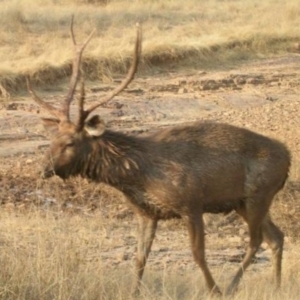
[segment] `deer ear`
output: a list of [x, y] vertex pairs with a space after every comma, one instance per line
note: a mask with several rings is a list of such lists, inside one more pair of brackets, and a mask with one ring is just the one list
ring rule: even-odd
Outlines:
[[42, 121], [45, 129], [52, 135], [53, 135], [57, 134], [59, 129], [59, 125], [60, 121], [58, 119], [52, 118], [42, 118]]
[[99, 115], [95, 115], [85, 122], [85, 124], [84, 128], [89, 135], [98, 137], [102, 135], [104, 133], [105, 129], [105, 124], [103, 120], [101, 119]]

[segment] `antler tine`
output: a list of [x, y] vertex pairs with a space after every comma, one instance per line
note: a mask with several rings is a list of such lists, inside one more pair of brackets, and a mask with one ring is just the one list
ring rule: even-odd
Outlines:
[[30, 79], [27, 75], [26, 79], [27, 89], [30, 94], [35, 102], [48, 111], [54, 116], [60, 119], [63, 117], [62, 112], [58, 109], [48, 103], [44, 101], [36, 94], [32, 88], [30, 80]]
[[81, 76], [80, 92], [78, 104], [78, 120], [77, 124], [78, 124], [79, 129], [81, 129], [79, 126], [82, 126], [84, 119], [82, 119], [84, 115], [84, 110], [85, 92], [85, 86], [83, 78]]
[[86, 119], [89, 114], [98, 107], [109, 101], [117, 95], [126, 88], [133, 79], [137, 70], [138, 65], [140, 57], [141, 50], [142, 32], [141, 26], [137, 23], [137, 36], [134, 51], [133, 61], [131, 66], [127, 74], [126, 78], [122, 81], [121, 85], [117, 87], [107, 96], [99, 103], [92, 106], [87, 109], [87, 110], [83, 111], [84, 117], [81, 119]]
[[70, 105], [74, 97], [76, 86], [78, 82], [80, 75], [80, 69], [82, 54], [85, 48], [91, 39], [96, 30], [96, 29], [93, 30], [85, 41], [81, 45], [77, 45], [73, 29], [73, 21], [74, 17], [72, 15], [71, 24], [71, 28], [70, 28], [72, 40], [74, 45], [75, 54], [72, 65], [72, 75], [71, 77], [69, 90], [64, 102], [62, 110], [63, 113], [69, 121], [70, 118], [69, 113]]
[[76, 41], [73, 28], [74, 20], [74, 15], [72, 15], [71, 18], [70, 30], [71, 36], [73, 43], [73, 45], [76, 45]]

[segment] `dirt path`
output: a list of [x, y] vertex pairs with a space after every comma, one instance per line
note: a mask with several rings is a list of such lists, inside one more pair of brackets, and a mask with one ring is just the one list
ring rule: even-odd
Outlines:
[[[164, 74], [159, 74], [155, 77], [137, 78], [127, 91], [111, 102], [107, 108], [99, 108], [97, 112], [101, 115], [110, 127], [126, 130], [146, 131], [155, 128], [202, 119], [223, 119], [228, 122], [232, 121], [227, 111], [234, 110], [247, 110], [280, 101], [289, 102], [298, 98], [300, 75], [299, 69], [300, 59], [298, 55], [284, 57], [246, 64], [240, 68], [225, 72], [188, 72]], [[27, 97], [17, 97], [7, 102], [2, 102], [0, 113], [0, 156], [9, 156], [22, 153], [32, 153], [48, 143], [45, 133], [36, 113], [39, 109], [32, 100]], [[102, 85], [93, 82], [88, 84], [87, 102], [93, 103], [113, 87], [109, 85]], [[61, 101], [63, 96], [62, 92], [52, 91], [43, 92], [43, 96], [51, 102], [57, 104]], [[72, 104], [72, 115], [76, 113], [76, 107]], [[47, 115], [44, 111], [39, 115]]]
[[[246, 127], [281, 139], [286, 142], [293, 152], [294, 167], [291, 172], [291, 178], [298, 178], [300, 153], [299, 117], [300, 55], [293, 55], [249, 63], [231, 71], [205, 72], [187, 72], [158, 74], [153, 77], [138, 77], [127, 91], [104, 108], [96, 110], [106, 122], [107, 126], [118, 130], [144, 132], [171, 125], [199, 120], [211, 120], [222, 121]], [[0, 103], [0, 156], [3, 170], [19, 171], [15, 167], [17, 163], [32, 164], [34, 169], [36, 153], [42, 151], [48, 144], [47, 136], [39, 120], [39, 115], [46, 115], [44, 111], [36, 114], [40, 109], [27, 97], [17, 97], [7, 102]], [[188, 242], [185, 229], [168, 230], [165, 226], [161, 228], [153, 249], [154, 255], [150, 257], [150, 265], [154, 268], [162, 268], [166, 265], [182, 268], [196, 268], [187, 246]], [[239, 222], [232, 227], [219, 229], [216, 225], [207, 235], [209, 252], [208, 257], [209, 263], [219, 265], [229, 261], [235, 264], [240, 261], [246, 244], [247, 228]], [[130, 226], [125, 225], [113, 234], [109, 234], [101, 250], [101, 256], [108, 265], [114, 266], [131, 264], [135, 245], [135, 229], [128, 233]], [[112, 85], [102, 85], [94, 82], [87, 84], [87, 103], [93, 103], [108, 91], [112, 89]], [[44, 98], [57, 105], [63, 97], [61, 90], [50, 90], [43, 93]], [[269, 263], [270, 252], [264, 244], [264, 248], [258, 256], [258, 266]], [[110, 242], [111, 238], [119, 240], [117, 248], [111, 249]], [[72, 104], [72, 117], [76, 112], [76, 106]], [[215, 243], [216, 238], [221, 238], [221, 243]], [[230, 246], [226, 245], [229, 240]]]

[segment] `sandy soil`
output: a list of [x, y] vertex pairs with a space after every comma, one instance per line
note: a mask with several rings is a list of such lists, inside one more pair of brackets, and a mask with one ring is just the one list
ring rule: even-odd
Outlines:
[[[300, 55], [291, 55], [282, 57], [247, 63], [233, 70], [205, 72], [201, 71], [159, 72], [151, 76], [138, 76], [129, 89], [105, 107], [97, 110], [109, 127], [119, 130], [141, 133], [176, 124], [201, 120], [214, 120], [239, 125], [275, 137], [287, 143], [293, 153], [293, 165], [290, 178], [291, 183], [299, 179], [300, 139], [299, 131], [300, 121], [299, 115], [300, 109], [299, 101], [300, 87]], [[38, 199], [42, 208], [59, 201], [54, 194], [50, 192], [51, 188], [37, 189], [35, 172], [38, 167], [42, 153], [49, 143], [48, 137], [39, 120], [39, 116], [47, 114], [25, 95], [0, 102], [0, 181], [2, 196], [2, 203], [6, 208], [19, 207]], [[222, 217], [207, 218], [207, 234], [208, 261], [210, 265], [219, 265], [226, 262], [234, 266], [241, 260], [247, 240], [247, 227], [233, 216], [229, 215], [226, 220]], [[171, 221], [160, 225], [149, 261], [149, 267], [161, 269], [166, 267], [197, 268], [192, 260], [185, 228], [181, 225], [173, 226]], [[115, 266], [132, 264], [132, 258], [135, 247], [135, 222], [125, 217], [129, 214], [119, 195], [113, 196], [117, 199], [112, 216], [122, 220], [122, 226], [116, 227], [108, 225], [106, 231], [101, 255], [104, 262], [111, 266]], [[61, 182], [57, 179], [53, 179], [57, 185], [70, 188], [70, 192], [60, 206], [75, 210], [80, 206], [80, 211], [87, 215], [92, 214], [94, 206], [98, 205], [98, 191], [101, 199], [113, 195], [98, 187], [93, 189], [93, 196], [90, 196], [91, 190], [82, 188], [89, 203], [78, 203], [76, 187]], [[87, 85], [87, 103], [96, 102], [113, 85], [90, 82]], [[58, 104], [63, 98], [65, 86], [59, 86], [39, 93], [54, 104]], [[270, 250], [264, 245], [258, 256], [256, 266], [270, 264]], [[294, 205], [295, 212], [288, 211], [295, 219], [299, 207], [298, 203]], [[76, 105], [72, 105], [72, 117], [76, 116]], [[288, 250], [291, 238], [287, 237], [286, 249]], [[288, 226], [283, 223], [279, 225], [284, 228]], [[105, 216], [106, 207], [102, 211]], [[34, 200], [30, 197], [35, 194]], [[83, 182], [81, 188], [86, 186]]]
[[[299, 70], [300, 56], [295, 55], [266, 60], [245, 64], [239, 68], [228, 71], [210, 72], [198, 71], [187, 71], [164, 73], [157, 72], [154, 76], [137, 77], [131, 85], [129, 89], [116, 99], [111, 101], [105, 108], [100, 108], [95, 112], [101, 115], [109, 127], [126, 131], [146, 131], [181, 123], [207, 119], [237, 124], [247, 127], [257, 127], [261, 131], [275, 131], [283, 126], [282, 117], [290, 114], [290, 110], [283, 107], [293, 102], [293, 110], [297, 111], [297, 104], [300, 72]], [[25, 94], [26, 96], [3, 100], [0, 104], [0, 156], [9, 156], [23, 153], [32, 153], [48, 143], [44, 130], [39, 120], [40, 115], [47, 115]], [[87, 84], [87, 103], [94, 103], [113, 86], [93, 82]], [[42, 91], [40, 95], [52, 103], [58, 105], [63, 98], [65, 86], [59, 86]], [[252, 118], [246, 118], [253, 113], [257, 115], [260, 124], [253, 123]], [[275, 115], [273, 111], [273, 105], [280, 108], [280, 116]], [[76, 102], [72, 106], [72, 114], [76, 115]], [[288, 126], [297, 124], [297, 118]]]

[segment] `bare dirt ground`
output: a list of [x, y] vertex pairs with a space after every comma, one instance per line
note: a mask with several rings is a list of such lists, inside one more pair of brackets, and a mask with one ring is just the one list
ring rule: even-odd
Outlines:
[[[111, 128], [141, 134], [166, 126], [202, 120], [211, 120], [239, 125], [279, 139], [287, 143], [293, 154], [293, 164], [290, 176], [290, 180], [274, 205], [273, 212], [278, 224], [286, 233], [286, 254], [295, 237], [299, 237], [300, 227], [298, 223], [300, 208], [298, 199], [299, 193], [298, 181], [300, 174], [300, 117], [300, 55], [290, 55], [282, 57], [247, 63], [234, 69], [223, 71], [174, 71], [138, 76], [127, 91], [109, 104], [97, 111]], [[0, 102], [0, 198], [4, 209], [22, 211], [33, 204], [39, 206], [42, 210], [53, 209], [59, 215], [65, 213], [77, 214], [93, 218], [94, 214], [100, 211], [103, 220], [112, 220], [99, 235], [104, 237], [101, 251], [91, 251], [90, 256], [100, 255], [104, 264], [111, 267], [131, 265], [135, 246], [135, 222], [123, 202], [121, 195], [104, 186], [90, 185], [78, 179], [64, 183], [56, 177], [41, 185], [36, 173], [40, 164], [40, 159], [49, 142], [46, 134], [39, 120], [39, 116], [45, 115], [24, 92], [24, 95]], [[221, 266], [225, 263], [234, 266], [241, 261], [247, 241], [247, 227], [233, 215], [207, 217], [207, 253], [209, 264]], [[158, 269], [197, 269], [187, 245], [188, 241], [186, 230], [180, 223], [171, 221], [160, 225], [149, 261], [149, 268]], [[87, 85], [87, 103], [95, 102], [114, 85], [90, 82]], [[63, 99], [65, 85], [45, 89], [40, 94], [54, 104], [58, 104]], [[257, 256], [257, 262], [251, 270], [255, 272], [258, 268], [262, 271], [265, 265], [270, 263], [270, 249], [264, 244]], [[76, 106], [72, 104], [72, 115], [76, 115]]]

